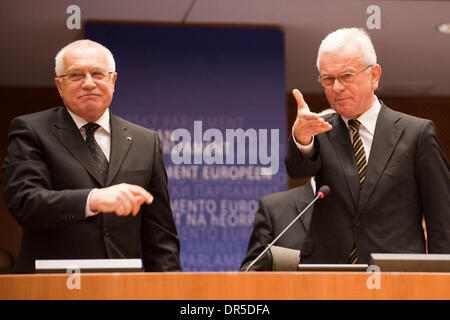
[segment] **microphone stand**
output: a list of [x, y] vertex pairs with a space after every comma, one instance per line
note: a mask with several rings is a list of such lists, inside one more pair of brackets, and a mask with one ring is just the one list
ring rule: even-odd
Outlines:
[[273, 246], [275, 242], [279, 240], [290, 227], [308, 210], [319, 198], [323, 198], [325, 196], [323, 192], [319, 190], [318, 194], [317, 195], [309, 205], [291, 222], [274, 240], [258, 255], [246, 269], [245, 272], [248, 272], [251, 267], [258, 261], [259, 261], [262, 256]]

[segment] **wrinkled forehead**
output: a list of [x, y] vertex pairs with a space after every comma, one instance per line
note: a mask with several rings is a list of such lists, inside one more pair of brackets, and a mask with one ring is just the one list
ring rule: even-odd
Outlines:
[[77, 69], [82, 69], [80, 70], [89, 69], [101, 69], [106, 71], [108, 69], [108, 65], [107, 54], [105, 50], [100, 47], [85, 46], [78, 47], [68, 48], [63, 57], [63, 66], [66, 71]]

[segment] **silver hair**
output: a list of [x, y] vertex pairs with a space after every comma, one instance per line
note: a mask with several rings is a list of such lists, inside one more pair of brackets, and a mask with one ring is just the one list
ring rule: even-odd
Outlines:
[[83, 40], [78, 40], [71, 43], [67, 45], [60, 50], [55, 57], [55, 72], [56, 76], [61, 76], [64, 71], [63, 58], [67, 50], [72, 48], [87, 47], [94, 48], [94, 47], [103, 49], [106, 55], [108, 67], [107, 71], [111, 71], [115, 72], [115, 61], [113, 56], [110, 50], [104, 46], [97, 42], [91, 40], [85, 39], [81, 39]]
[[318, 51], [316, 66], [320, 73], [320, 61], [321, 57], [324, 52], [329, 52], [334, 51], [340, 49], [349, 44], [355, 43], [359, 46], [360, 52], [360, 59], [362, 64], [367, 65], [373, 65], [377, 64], [377, 58], [375, 50], [371, 40], [369, 36], [366, 31], [360, 28], [357, 28], [345, 28], [339, 29], [327, 35], [322, 41]]

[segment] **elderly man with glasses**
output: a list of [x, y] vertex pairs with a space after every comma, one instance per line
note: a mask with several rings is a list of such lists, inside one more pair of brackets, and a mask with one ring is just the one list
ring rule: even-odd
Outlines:
[[23, 235], [21, 251], [13, 269], [18, 273], [33, 273], [36, 259], [71, 259], [142, 258], [145, 271], [181, 271], [179, 256], [179, 241], [171, 209], [167, 187], [167, 177], [157, 133], [124, 120], [111, 114], [109, 110], [117, 77], [113, 55], [107, 48], [98, 43], [88, 40], [77, 40], [62, 49], [55, 57], [56, 86], [65, 106], [15, 118], [10, 124], [8, 154], [4, 162], [4, 179], [3, 192], [9, 211], [23, 228]]
[[344, 28], [331, 33], [322, 41], [318, 52], [317, 65], [320, 75], [317, 81], [323, 86], [327, 100], [336, 113], [322, 117], [310, 111], [302, 95], [296, 88], [293, 92], [298, 105], [298, 112], [289, 141], [285, 162], [289, 175], [294, 178], [316, 176], [317, 186], [328, 185], [331, 189], [330, 196], [315, 204], [308, 231], [301, 250], [301, 263], [369, 263], [371, 253], [426, 253], [426, 244], [422, 222], [422, 216], [426, 220], [429, 253], [450, 253], [450, 178], [448, 161], [439, 143], [433, 122], [397, 112], [387, 107], [374, 94], [380, 81], [381, 71], [372, 42], [365, 31], [355, 28]]

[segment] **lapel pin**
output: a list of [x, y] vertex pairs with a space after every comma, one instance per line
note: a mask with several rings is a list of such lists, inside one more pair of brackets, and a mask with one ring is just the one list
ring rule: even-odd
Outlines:
[[129, 136], [128, 136], [125, 138], [129, 141], [132, 141], [132, 138]]

